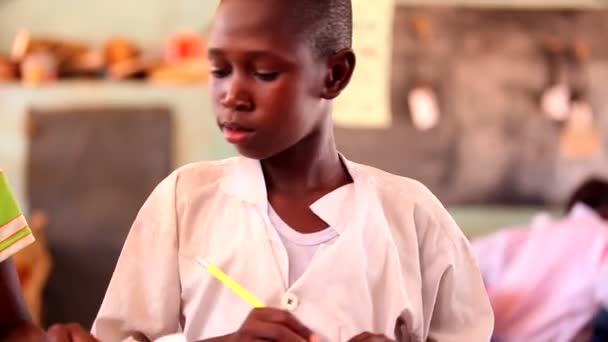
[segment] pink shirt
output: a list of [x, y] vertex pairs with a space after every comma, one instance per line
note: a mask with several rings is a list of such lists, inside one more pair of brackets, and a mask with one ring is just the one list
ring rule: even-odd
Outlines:
[[504, 341], [571, 341], [591, 320], [599, 308], [599, 299], [596, 293], [608, 242], [608, 223], [604, 221], [590, 209], [583, 205], [576, 205], [568, 216], [562, 219], [555, 220], [545, 215], [537, 217], [528, 229], [515, 229], [502, 231], [493, 236], [477, 241], [473, 244], [483, 272], [496, 318], [495, 336]]

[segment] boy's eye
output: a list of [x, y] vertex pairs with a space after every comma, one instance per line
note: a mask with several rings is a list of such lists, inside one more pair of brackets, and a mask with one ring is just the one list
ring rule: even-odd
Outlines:
[[279, 72], [254, 72], [254, 75], [258, 78], [264, 81], [272, 81], [278, 78], [279, 74]]
[[218, 78], [222, 78], [228, 76], [230, 73], [230, 69], [224, 68], [212, 68], [211, 71], [212, 76]]

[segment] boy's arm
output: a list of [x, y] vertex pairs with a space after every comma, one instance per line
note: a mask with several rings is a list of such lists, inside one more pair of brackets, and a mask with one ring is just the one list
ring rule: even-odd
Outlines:
[[45, 339], [43, 331], [34, 325], [28, 312], [22, 296], [16, 270], [11, 259], [0, 262], [0, 341], [44, 341]]
[[180, 303], [181, 293], [178, 266], [177, 218], [175, 206], [175, 192], [177, 177], [173, 174], [162, 182], [153, 192], [140, 211], [129, 233], [105, 297], [92, 330], [93, 335], [102, 341], [154, 340], [166, 335], [170, 335], [180, 331]]
[[422, 250], [423, 302], [425, 310], [425, 322], [428, 327], [427, 341], [452, 342], [468, 341], [473, 342], [486, 342], [490, 340], [493, 330], [494, 320], [491, 307], [475, 257], [467, 240], [453, 220], [442, 206], [438, 204], [433, 211], [427, 221], [428, 227], [426, 241]]

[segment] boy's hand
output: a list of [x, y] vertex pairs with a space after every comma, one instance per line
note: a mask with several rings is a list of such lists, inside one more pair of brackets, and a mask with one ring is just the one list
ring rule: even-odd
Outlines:
[[98, 342], [98, 340], [94, 337], [87, 331], [79, 325], [74, 323], [69, 324], [57, 324], [52, 326], [47, 332], [47, 337], [50, 342]]
[[349, 342], [391, 342], [393, 341], [383, 335], [378, 334], [374, 334], [367, 332], [360, 334], [350, 339]]
[[250, 341], [267, 340], [281, 342], [318, 342], [318, 338], [313, 334], [311, 330], [298, 321], [292, 314], [286, 311], [270, 308], [259, 308], [252, 311], [237, 332], [230, 336], [230, 341]]

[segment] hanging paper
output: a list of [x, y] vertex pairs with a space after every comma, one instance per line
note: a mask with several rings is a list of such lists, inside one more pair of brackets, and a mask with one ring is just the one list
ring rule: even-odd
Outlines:
[[547, 89], [542, 95], [541, 104], [542, 109], [548, 118], [557, 121], [565, 121], [568, 116], [570, 108], [570, 102], [571, 94], [568, 85], [563, 83], [559, 83]]
[[421, 131], [426, 131], [435, 127], [439, 123], [440, 115], [437, 97], [432, 88], [428, 87], [418, 87], [410, 92], [408, 99], [411, 116], [415, 127]]
[[354, 75], [349, 85], [341, 95], [336, 99], [334, 107], [334, 121], [338, 126], [357, 128], [388, 128], [391, 124], [390, 92], [391, 72], [391, 60], [393, 40], [393, 25], [395, 5], [395, 0], [353, 0], [354, 24], [354, 39], [353, 44], [357, 59], [357, 63]]
[[600, 151], [601, 147], [601, 138], [599, 130], [595, 125], [591, 106], [586, 102], [581, 101], [573, 103], [569, 114], [568, 119], [561, 136], [560, 147], [561, 152], [565, 157], [574, 159], [590, 157]]

